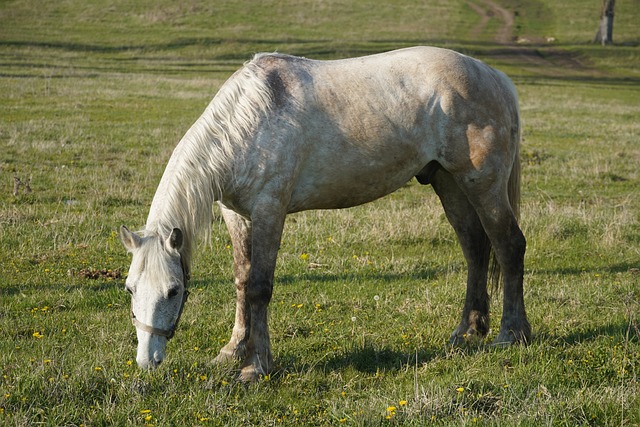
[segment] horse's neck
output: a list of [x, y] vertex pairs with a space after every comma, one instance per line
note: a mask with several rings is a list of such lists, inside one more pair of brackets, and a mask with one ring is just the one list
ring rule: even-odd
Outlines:
[[208, 237], [211, 225], [213, 202], [220, 197], [231, 176], [234, 159], [242, 158], [241, 154], [260, 120], [264, 117], [271, 104], [271, 91], [262, 75], [262, 70], [253, 63], [249, 63], [235, 74], [225, 83], [201, 116], [183, 138], [174, 151], [168, 164], [151, 206], [147, 227], [155, 229], [165, 236], [175, 227], [181, 228], [184, 235], [192, 241], [196, 234], [204, 234]]
[[145, 229], [167, 238], [174, 228], [179, 228], [183, 233], [186, 251], [190, 253], [194, 242], [198, 235], [209, 235], [212, 218], [212, 206], [215, 200], [219, 198], [219, 192], [225, 176], [224, 168], [211, 159], [221, 158], [219, 145], [199, 120], [185, 135], [172, 154], [153, 199]]

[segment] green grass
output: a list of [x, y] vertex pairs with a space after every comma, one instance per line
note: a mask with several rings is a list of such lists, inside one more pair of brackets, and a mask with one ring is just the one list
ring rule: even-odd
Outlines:
[[[437, 425], [640, 425], [640, 295], [639, 58], [636, 0], [618, 3], [613, 47], [591, 46], [599, 6], [581, 7], [578, 1], [499, 2], [518, 11], [514, 36], [533, 40], [512, 48], [494, 44], [495, 20], [473, 41], [469, 35], [479, 19], [466, 2], [355, 1], [249, 2], [110, 2], [0, 1], [0, 424], [13, 425]], [[135, 367], [135, 333], [128, 317], [129, 298], [120, 279], [88, 279], [82, 270], [126, 271], [130, 262], [115, 233], [119, 224], [142, 227], [152, 196], [174, 146], [228, 76], [256, 51], [277, 51], [333, 59], [416, 44], [437, 44], [478, 56], [512, 75], [519, 90], [524, 121], [522, 226], [528, 241], [524, 295], [535, 337], [530, 346], [495, 349], [481, 344], [453, 350], [445, 345], [462, 308], [466, 269], [456, 239], [432, 190], [412, 182], [384, 200], [350, 210], [299, 213], [289, 218], [283, 239], [270, 318], [276, 370], [270, 377], [250, 387], [237, 383], [234, 369], [209, 364], [231, 333], [234, 305], [229, 237], [217, 216], [210, 244], [203, 244], [193, 266], [193, 291], [175, 339], [169, 345], [167, 362], [151, 374]], [[31, 180], [32, 192], [12, 196], [14, 175]], [[492, 299], [493, 327], [498, 327], [501, 305], [498, 293]]]

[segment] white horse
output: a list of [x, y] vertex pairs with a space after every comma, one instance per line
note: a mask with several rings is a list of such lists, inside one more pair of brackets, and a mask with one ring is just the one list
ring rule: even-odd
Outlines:
[[453, 344], [473, 336], [482, 338], [489, 332], [489, 303], [487, 285], [491, 252], [504, 285], [503, 314], [496, 344], [527, 342], [532, 337], [523, 302], [523, 265], [526, 243], [517, 221], [520, 186], [520, 118], [515, 87], [505, 75], [479, 61], [452, 51], [433, 47], [414, 47], [366, 57], [332, 61], [318, 61], [278, 54], [258, 54], [228, 80], [174, 150], [151, 205], [145, 229], [136, 234], [121, 226], [121, 240], [133, 256], [125, 287], [132, 293], [132, 316], [138, 335], [137, 362], [141, 368], [156, 367], [165, 357], [167, 340], [173, 335], [185, 301], [188, 276], [197, 234], [210, 232], [213, 203], [218, 202], [232, 239], [237, 300], [235, 323], [229, 343], [223, 347], [215, 361], [240, 360], [242, 380], [254, 380], [271, 371], [272, 357], [266, 312], [271, 298], [276, 259], [286, 214], [303, 210], [344, 208], [366, 203], [395, 191], [412, 178], [433, 186], [459, 239], [468, 267], [467, 293], [460, 323], [450, 336]]

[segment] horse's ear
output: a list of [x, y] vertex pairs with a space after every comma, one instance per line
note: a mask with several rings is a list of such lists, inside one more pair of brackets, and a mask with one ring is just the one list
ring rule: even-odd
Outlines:
[[171, 233], [171, 234], [167, 240], [166, 243], [168, 247], [177, 251], [178, 251], [182, 248], [183, 244], [183, 235], [182, 231], [178, 228], [174, 228]]
[[119, 231], [121, 240], [127, 251], [132, 252], [136, 249], [140, 247], [142, 242], [142, 238], [136, 234], [130, 231], [126, 226], [122, 225]]

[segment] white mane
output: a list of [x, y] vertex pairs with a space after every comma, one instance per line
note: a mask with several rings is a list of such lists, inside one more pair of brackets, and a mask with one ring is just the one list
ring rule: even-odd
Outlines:
[[245, 146], [246, 140], [261, 118], [268, 110], [272, 101], [271, 92], [264, 79], [260, 68], [251, 60], [224, 84], [200, 117], [187, 132], [175, 149], [166, 168], [153, 200], [146, 226], [145, 233], [156, 233], [163, 238], [168, 237], [173, 228], [180, 228], [184, 236], [184, 247], [182, 253], [187, 265], [191, 265], [191, 254], [195, 238], [199, 234], [209, 237], [212, 219], [212, 204], [220, 198], [222, 189], [230, 176], [231, 160], [236, 150]]

